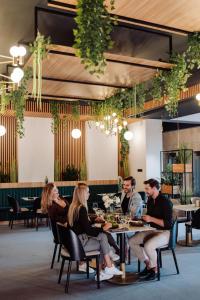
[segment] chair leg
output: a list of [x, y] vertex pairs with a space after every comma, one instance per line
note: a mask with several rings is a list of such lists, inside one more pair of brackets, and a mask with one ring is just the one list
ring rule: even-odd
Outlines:
[[89, 279], [89, 260], [87, 260], [86, 263], [86, 267], [87, 279]]
[[57, 261], [58, 262], [59, 262], [61, 253], [62, 245], [60, 243], [59, 248], [58, 256]]
[[179, 270], [177, 261], [174, 249], [170, 249], [172, 250], [173, 258], [175, 263], [177, 274], [181, 273], [179, 271]]
[[62, 258], [61, 268], [60, 269], [58, 281], [58, 284], [60, 284], [63, 272], [65, 261], [65, 260], [66, 259]]
[[96, 256], [96, 269], [97, 283], [97, 289], [101, 288], [100, 287], [100, 276], [99, 261], [99, 256]]
[[76, 271], [79, 271], [79, 261], [77, 261], [76, 264]]
[[160, 261], [161, 253], [159, 252], [162, 252], [158, 249], [156, 250], [157, 252], [157, 280], [160, 281]]
[[160, 268], [162, 268], [162, 253], [163, 252], [159, 251], [159, 256]]
[[51, 269], [53, 269], [55, 258], [57, 250], [57, 248], [58, 244], [55, 244], [53, 255], [51, 265]]
[[129, 246], [128, 251], [128, 265], [132, 264], [131, 263], [131, 250]]
[[138, 258], [138, 274], [140, 272], [141, 268], [141, 264]]
[[14, 216], [12, 216], [10, 227], [12, 229], [13, 228]]
[[67, 278], [65, 288], [65, 293], [68, 293], [69, 289], [69, 282], [70, 278], [71, 268], [72, 261], [70, 260], [68, 264]]
[[36, 214], [36, 231], [38, 231], [38, 216]]

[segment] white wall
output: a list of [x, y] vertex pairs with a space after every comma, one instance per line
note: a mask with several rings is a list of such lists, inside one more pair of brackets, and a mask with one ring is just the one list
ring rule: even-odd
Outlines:
[[108, 180], [117, 179], [118, 173], [118, 142], [116, 136], [107, 136], [99, 130], [94, 127], [94, 122], [92, 128], [89, 128], [87, 121], [86, 123], [86, 131], [85, 135], [86, 147], [86, 159], [88, 176], [88, 180]]
[[[133, 123], [128, 126], [129, 130], [133, 132], [133, 139], [129, 142], [130, 148], [129, 159], [130, 175], [136, 178], [137, 185], [136, 190], [143, 190], [144, 188], [143, 181], [149, 178], [153, 178], [158, 179], [160, 178], [160, 152], [162, 149], [162, 120], [144, 120]], [[138, 169], [142, 169], [142, 172], [139, 172]]]
[[25, 129], [25, 135], [22, 139], [18, 139], [18, 182], [43, 182], [46, 175], [50, 181], [54, 181], [54, 136], [51, 132], [51, 119], [45, 118], [37, 118], [25, 117], [24, 125]]

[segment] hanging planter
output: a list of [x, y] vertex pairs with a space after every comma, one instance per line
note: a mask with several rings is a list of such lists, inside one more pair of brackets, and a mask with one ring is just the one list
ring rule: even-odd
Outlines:
[[[112, 20], [110, 15], [107, 10], [107, 6], [104, 4], [104, 0], [78, 0], [77, 9], [77, 16], [75, 20], [77, 24], [77, 29], [74, 30], [75, 42], [74, 47], [76, 50], [76, 56], [81, 57], [81, 63], [83, 63], [88, 71], [92, 74], [100, 75], [103, 74], [106, 66], [106, 60], [104, 56], [104, 52], [113, 47], [113, 43], [110, 36], [113, 28], [112, 24], [116, 22], [116, 20]], [[110, 0], [111, 10], [114, 9], [114, 0]]]
[[32, 63], [33, 71], [33, 81], [32, 94], [33, 98], [37, 100], [37, 104], [40, 109], [41, 109], [41, 104], [42, 84], [42, 60], [47, 57], [48, 51], [48, 47], [50, 43], [50, 37], [46, 38], [42, 35], [41, 35], [38, 30], [37, 36], [33, 44], [30, 44], [30, 51], [33, 55], [33, 65]]

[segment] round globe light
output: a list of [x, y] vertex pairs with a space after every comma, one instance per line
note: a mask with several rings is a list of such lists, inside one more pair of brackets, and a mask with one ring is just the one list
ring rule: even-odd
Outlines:
[[5, 126], [1, 125], [0, 126], [0, 136], [1, 136], [5, 135], [6, 131], [6, 130]]
[[117, 114], [114, 112], [112, 114], [113, 117], [116, 117]]
[[11, 47], [9, 53], [10, 51], [10, 55], [14, 57], [18, 57], [19, 55], [19, 47], [15, 45], [16, 46], [13, 46]]
[[130, 141], [133, 137], [133, 133], [130, 131], [126, 131], [124, 134], [124, 136], [125, 140]]
[[26, 55], [26, 51], [27, 52], [25, 47], [23, 46], [19, 46], [18, 48], [18, 52], [19, 56], [23, 56], [22, 57]]
[[128, 123], [125, 119], [123, 122], [123, 126], [127, 126]]
[[200, 101], [200, 94], [199, 92], [196, 96], [196, 100], [199, 101]]
[[79, 139], [81, 136], [81, 131], [80, 130], [76, 128], [77, 129], [73, 129], [71, 133], [72, 137], [75, 139]]
[[15, 68], [12, 73], [11, 76], [11, 80], [15, 83], [19, 83], [21, 79], [22, 79], [24, 75], [24, 71], [20, 68]]

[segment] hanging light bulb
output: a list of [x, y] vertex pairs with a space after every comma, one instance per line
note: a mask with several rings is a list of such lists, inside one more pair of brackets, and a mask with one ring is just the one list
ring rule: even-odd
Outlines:
[[18, 49], [18, 56], [22, 56], [22, 57], [26, 55], [26, 51], [27, 52], [25, 47], [23, 46], [19, 46]]
[[79, 139], [81, 136], [81, 131], [78, 129], [76, 128], [72, 130], [71, 134], [74, 139]]
[[112, 113], [112, 117], [116, 117], [117, 114], [114, 112]]
[[104, 124], [100, 124], [100, 128], [103, 129], [104, 129]]
[[100, 126], [100, 122], [97, 121], [95, 124], [97, 128], [98, 127]]
[[0, 136], [1, 136], [5, 135], [6, 131], [6, 130], [5, 126], [1, 125], [0, 126]]
[[20, 68], [15, 68], [12, 73], [11, 76], [11, 80], [15, 83], [19, 83], [21, 79], [22, 79], [24, 75], [24, 71]]
[[119, 120], [118, 119], [117, 117], [115, 120], [114, 118], [114, 123], [117, 124]]
[[109, 130], [105, 130], [105, 134], [108, 135], [110, 134], [110, 131]]
[[9, 53], [10, 51], [10, 55], [14, 57], [18, 57], [19, 55], [19, 47], [15, 45], [16, 46], [13, 46], [11, 47]]
[[196, 100], [199, 101], [200, 101], [200, 94], [199, 92], [196, 96]]
[[124, 127], [127, 126], [128, 122], [125, 120], [123, 120], [123, 125]]
[[133, 133], [130, 131], [126, 131], [124, 134], [124, 136], [125, 140], [130, 141], [133, 137]]

